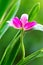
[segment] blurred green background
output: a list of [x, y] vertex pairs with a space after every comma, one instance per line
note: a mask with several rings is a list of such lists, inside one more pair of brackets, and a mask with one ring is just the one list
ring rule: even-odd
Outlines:
[[[31, 30], [32, 31], [28, 31], [25, 35], [24, 37], [24, 41], [26, 52], [26, 56], [31, 53], [39, 49], [43, 48], [43, 32], [39, 31], [35, 31]], [[25, 13], [29, 13], [29, 12], [34, 5], [38, 2], [40, 2], [40, 10], [38, 14], [34, 20], [35, 20], [39, 23], [43, 24], [43, 0], [21, 0], [21, 4], [18, 12], [17, 15], [18, 16], [19, 16], [20, 18], [21, 14]], [[37, 60], [37, 58], [28, 64], [29, 65], [43, 65], [43, 56], [42, 58], [38, 58]]]
[[38, 2], [40, 2], [40, 9], [39, 13], [35, 19], [36, 21], [43, 24], [43, 0], [22, 0], [24, 1], [21, 0], [21, 5], [17, 15], [18, 15], [20, 18], [21, 14], [25, 13], [29, 13], [29, 12], [34, 5]]
[[[24, 43], [26, 51], [26, 56], [34, 52], [35, 51], [40, 49], [43, 48], [43, 32], [39, 31], [36, 31], [32, 30], [27, 32], [26, 31], [24, 38]], [[35, 20], [39, 23], [43, 24], [43, 0], [21, 0], [20, 8], [19, 9], [16, 15], [17, 16], [20, 18], [20, 16], [24, 13], [30, 14], [29, 13], [30, 11], [33, 6], [38, 2], [40, 2], [40, 10], [38, 14], [34, 20]], [[4, 34], [6, 35], [3, 35], [2, 39], [0, 41], [0, 48], [2, 47], [2, 49], [0, 49], [0, 50], [0, 60], [5, 49], [9, 43], [10, 42], [6, 39], [10, 38], [10, 40], [11, 40], [18, 30], [13, 31], [15, 30], [13, 28], [9, 28], [8, 30], [9, 31]], [[12, 0], [0, 0], [0, 7], [1, 5], [0, 9], [0, 20], [7, 7]], [[37, 58], [33, 60], [29, 63], [26, 65], [43, 65], [43, 57], [38, 57], [40, 58]], [[6, 3], [7, 1], [7, 5]], [[9, 32], [10, 30], [10, 34]], [[4, 40], [5, 38], [5, 42]], [[1, 4], [1, 3], [2, 3], [3, 4]], [[12, 35], [12, 36], [11, 37], [11, 35]]]

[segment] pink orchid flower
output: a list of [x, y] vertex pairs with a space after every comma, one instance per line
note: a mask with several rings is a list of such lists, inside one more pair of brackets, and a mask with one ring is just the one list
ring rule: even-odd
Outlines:
[[10, 22], [8, 20], [9, 26], [11, 26], [17, 29], [29, 30], [33, 29], [37, 30], [41, 30], [41, 28], [43, 32], [43, 26], [39, 24], [38, 25], [35, 21], [29, 22], [28, 21], [28, 15], [27, 14], [23, 14], [20, 19], [18, 17], [14, 17]]

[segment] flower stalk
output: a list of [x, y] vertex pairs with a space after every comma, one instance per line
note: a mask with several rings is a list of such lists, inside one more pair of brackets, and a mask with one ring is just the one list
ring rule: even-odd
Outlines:
[[21, 35], [20, 40], [21, 44], [22, 54], [23, 59], [25, 56], [25, 49], [23, 41], [24, 32], [23, 28], [21, 31]]

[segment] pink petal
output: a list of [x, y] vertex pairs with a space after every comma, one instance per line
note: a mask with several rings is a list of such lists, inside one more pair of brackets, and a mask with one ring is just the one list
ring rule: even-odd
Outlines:
[[34, 25], [35, 27], [36, 23], [37, 22], [29, 22], [24, 25], [24, 30], [29, 30], [33, 28]]
[[10, 24], [12, 25], [10, 26], [14, 26], [12, 27], [19, 29], [22, 27], [22, 24], [18, 17], [14, 17], [16, 18], [13, 18]]
[[20, 19], [20, 22], [21, 20], [23, 27], [25, 24], [26, 22], [27, 24], [28, 19], [28, 15], [27, 14], [23, 14]]

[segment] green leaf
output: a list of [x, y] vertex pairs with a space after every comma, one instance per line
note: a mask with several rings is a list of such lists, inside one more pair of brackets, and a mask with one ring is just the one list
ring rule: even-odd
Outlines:
[[40, 2], [39, 2], [35, 4], [34, 7], [30, 10], [29, 17], [29, 21], [33, 21], [34, 19], [38, 13], [40, 9]]
[[19, 41], [20, 36], [20, 34], [17, 38], [18, 32], [14, 37], [12, 41], [10, 43], [5, 50], [5, 51], [0, 62], [1, 65], [12, 65], [16, 57], [19, 50], [20, 44], [20, 39]]
[[9, 27], [5, 33], [0, 40], [0, 61], [6, 48], [10, 43], [13, 39], [14, 37], [17, 33], [17, 31], [19, 35], [21, 33], [17, 30], [11, 27]]
[[0, 28], [0, 40], [1, 38], [7, 30], [9, 27], [7, 23], [6, 22], [6, 26], [5, 24], [1, 30]]
[[0, 18], [1, 18], [5, 11], [7, 7], [10, 3], [11, 0], [0, 0]]
[[[1, 38], [8, 28], [9, 28], [7, 23], [6, 22], [6, 21], [11, 19], [13, 15], [13, 18], [16, 14], [19, 8], [20, 4], [20, 1], [22, 0], [17, 0], [16, 3], [14, 1], [12, 2], [11, 3], [3, 15], [1, 19], [2, 22], [0, 26], [0, 38]], [[9, 12], [9, 10], [10, 10], [10, 11]]]
[[[41, 49], [31, 54], [23, 59], [22, 59], [16, 64], [19, 65], [27, 65], [27, 63], [28, 63], [36, 58], [40, 57], [41, 55], [42, 54], [43, 54], [43, 50], [42, 52], [43, 49]], [[40, 56], [37, 55], [41, 54], [40, 55]], [[43, 57], [43, 55], [41, 56]]]
[[20, 1], [22, 0], [12, 0], [5, 11], [1, 19], [1, 23], [2, 21], [1, 26], [1, 27], [5, 24], [7, 20], [9, 20], [16, 15], [17, 12], [19, 8], [20, 4]]

